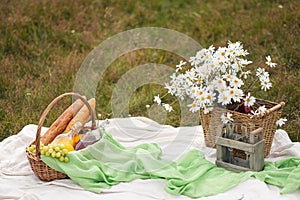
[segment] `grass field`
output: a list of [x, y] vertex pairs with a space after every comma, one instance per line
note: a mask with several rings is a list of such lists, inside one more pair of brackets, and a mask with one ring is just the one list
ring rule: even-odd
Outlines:
[[[273, 60], [278, 63], [278, 67], [272, 70], [270, 74], [274, 77], [272, 90], [262, 97], [276, 102], [285, 101], [286, 105], [283, 111], [283, 116], [289, 120], [283, 128], [287, 130], [292, 141], [300, 141], [300, 48], [300, 5], [298, 0], [264, 1], [257, 0], [245, 1], [227, 1], [185, 0], [167, 1], [157, 0], [147, 1], [69, 0], [43, 0], [37, 1], [0, 0], [0, 129], [0, 141], [9, 136], [17, 133], [27, 124], [37, 124], [43, 110], [55, 97], [65, 92], [72, 91], [77, 71], [86, 57], [95, 47], [108, 38], [118, 33], [135, 28], [148, 27], [162, 27], [178, 31], [192, 38], [204, 47], [211, 45], [224, 46], [228, 40], [235, 41], [241, 41], [250, 53], [248, 58], [258, 65], [262, 65], [265, 61], [265, 55], [272, 55]], [[151, 62], [175, 67], [181, 58], [171, 53], [159, 50], [144, 49], [128, 53], [119, 58], [105, 71], [105, 75], [99, 81], [96, 97], [97, 101], [97, 111], [108, 117], [115, 117], [111, 114], [111, 95], [117, 81], [129, 70], [136, 66]], [[132, 116], [149, 116], [144, 104], [152, 104], [153, 95], [166, 93], [162, 86], [154, 85], [145, 85], [137, 90], [131, 98], [129, 104], [129, 109]], [[47, 118], [44, 126], [50, 126], [57, 116], [71, 103], [71, 99], [65, 99], [59, 103]], [[177, 126], [180, 120], [178, 111], [169, 114], [166, 123]]]

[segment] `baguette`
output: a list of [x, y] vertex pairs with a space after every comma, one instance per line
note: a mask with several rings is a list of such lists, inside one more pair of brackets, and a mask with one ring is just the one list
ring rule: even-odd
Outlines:
[[[82, 127], [87, 123], [90, 118], [91, 115], [87, 106], [85, 105], [84, 105], [69, 123], [64, 131], [64, 133], [66, 133], [70, 131], [73, 126], [76, 122], [80, 122], [82, 125]], [[93, 110], [95, 110], [95, 107], [96, 103], [95, 98], [93, 98], [88, 101], [88, 102], [92, 109]]]
[[47, 145], [53, 141], [56, 136], [60, 134], [64, 131], [68, 124], [71, 120], [79, 111], [82, 107], [83, 107], [84, 103], [82, 100], [78, 99], [62, 113], [50, 127], [42, 137], [41, 135], [41, 142], [45, 145]]

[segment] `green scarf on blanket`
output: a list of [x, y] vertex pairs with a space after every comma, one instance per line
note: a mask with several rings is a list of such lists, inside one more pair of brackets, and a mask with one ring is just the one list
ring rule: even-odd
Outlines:
[[131, 148], [126, 148], [112, 138], [110, 134], [105, 133], [102, 139], [96, 143], [82, 150], [70, 152], [68, 155], [70, 161], [67, 163], [61, 162], [51, 157], [41, 156], [42, 159], [47, 165], [56, 170], [67, 174], [73, 181], [77, 183], [85, 189], [100, 194], [103, 190], [121, 182], [127, 182], [138, 179], [162, 178], [168, 180], [164, 190], [172, 194], [179, 195], [180, 194], [195, 198], [215, 195], [226, 191], [251, 177], [253, 177], [266, 182], [283, 188], [280, 192], [285, 193], [297, 190], [300, 186], [300, 158], [290, 158], [274, 163], [266, 162], [264, 171], [258, 172], [252, 172], [234, 173], [218, 167], [205, 159], [204, 154], [200, 151], [195, 149], [190, 151], [185, 154], [176, 162], [161, 159], [161, 150], [157, 144], [144, 144]]

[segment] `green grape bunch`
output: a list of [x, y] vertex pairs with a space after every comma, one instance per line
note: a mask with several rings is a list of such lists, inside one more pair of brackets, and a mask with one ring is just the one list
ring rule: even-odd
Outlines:
[[[40, 151], [41, 155], [43, 155], [49, 157], [55, 158], [62, 162], [69, 162], [69, 158], [67, 157], [68, 151], [69, 150], [65, 148], [63, 144], [52, 144], [46, 145], [46, 146], [41, 143], [40, 146]], [[34, 145], [29, 146], [29, 151], [33, 153], [36, 153], [36, 145], [32, 144]]]

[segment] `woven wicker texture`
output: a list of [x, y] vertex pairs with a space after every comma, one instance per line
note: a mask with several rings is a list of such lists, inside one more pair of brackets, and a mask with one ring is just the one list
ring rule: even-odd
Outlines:
[[239, 123], [245, 125], [247, 128], [247, 132], [249, 133], [254, 130], [258, 128], [263, 128], [263, 132], [264, 138], [266, 142], [265, 151], [265, 157], [269, 155], [272, 143], [277, 126], [276, 127], [276, 122], [279, 118], [281, 114], [281, 111], [284, 105], [284, 101], [279, 104], [272, 102], [264, 100], [257, 99], [256, 104], [263, 106], [264, 104], [267, 109], [266, 113], [260, 117], [256, 117], [250, 118], [248, 114], [243, 113], [222, 108], [218, 107], [214, 107], [213, 111], [205, 115], [201, 110], [200, 112], [201, 122], [204, 132], [205, 142], [206, 146], [215, 148], [215, 142], [216, 136], [218, 132], [219, 127], [222, 126], [221, 117], [222, 114], [227, 112], [231, 113], [235, 123]]
[[[41, 160], [40, 155], [40, 137], [41, 129], [47, 114], [58, 101], [67, 96], [73, 96], [82, 100], [88, 108], [90, 112], [91, 116], [92, 124], [92, 129], [96, 129], [95, 114], [94, 110], [91, 107], [87, 101], [84, 97], [76, 93], [65, 93], [55, 98], [47, 107], [44, 111], [39, 121], [36, 135], [36, 139], [30, 145], [26, 147], [26, 151], [25, 151], [30, 164], [31, 168], [36, 176], [41, 180], [44, 181], [51, 181], [53, 180], [67, 178], [67, 176], [63, 173], [57, 171], [53, 169], [48, 166]], [[33, 144], [37, 145], [36, 146], [36, 152], [35, 154], [29, 151], [29, 147]]]

